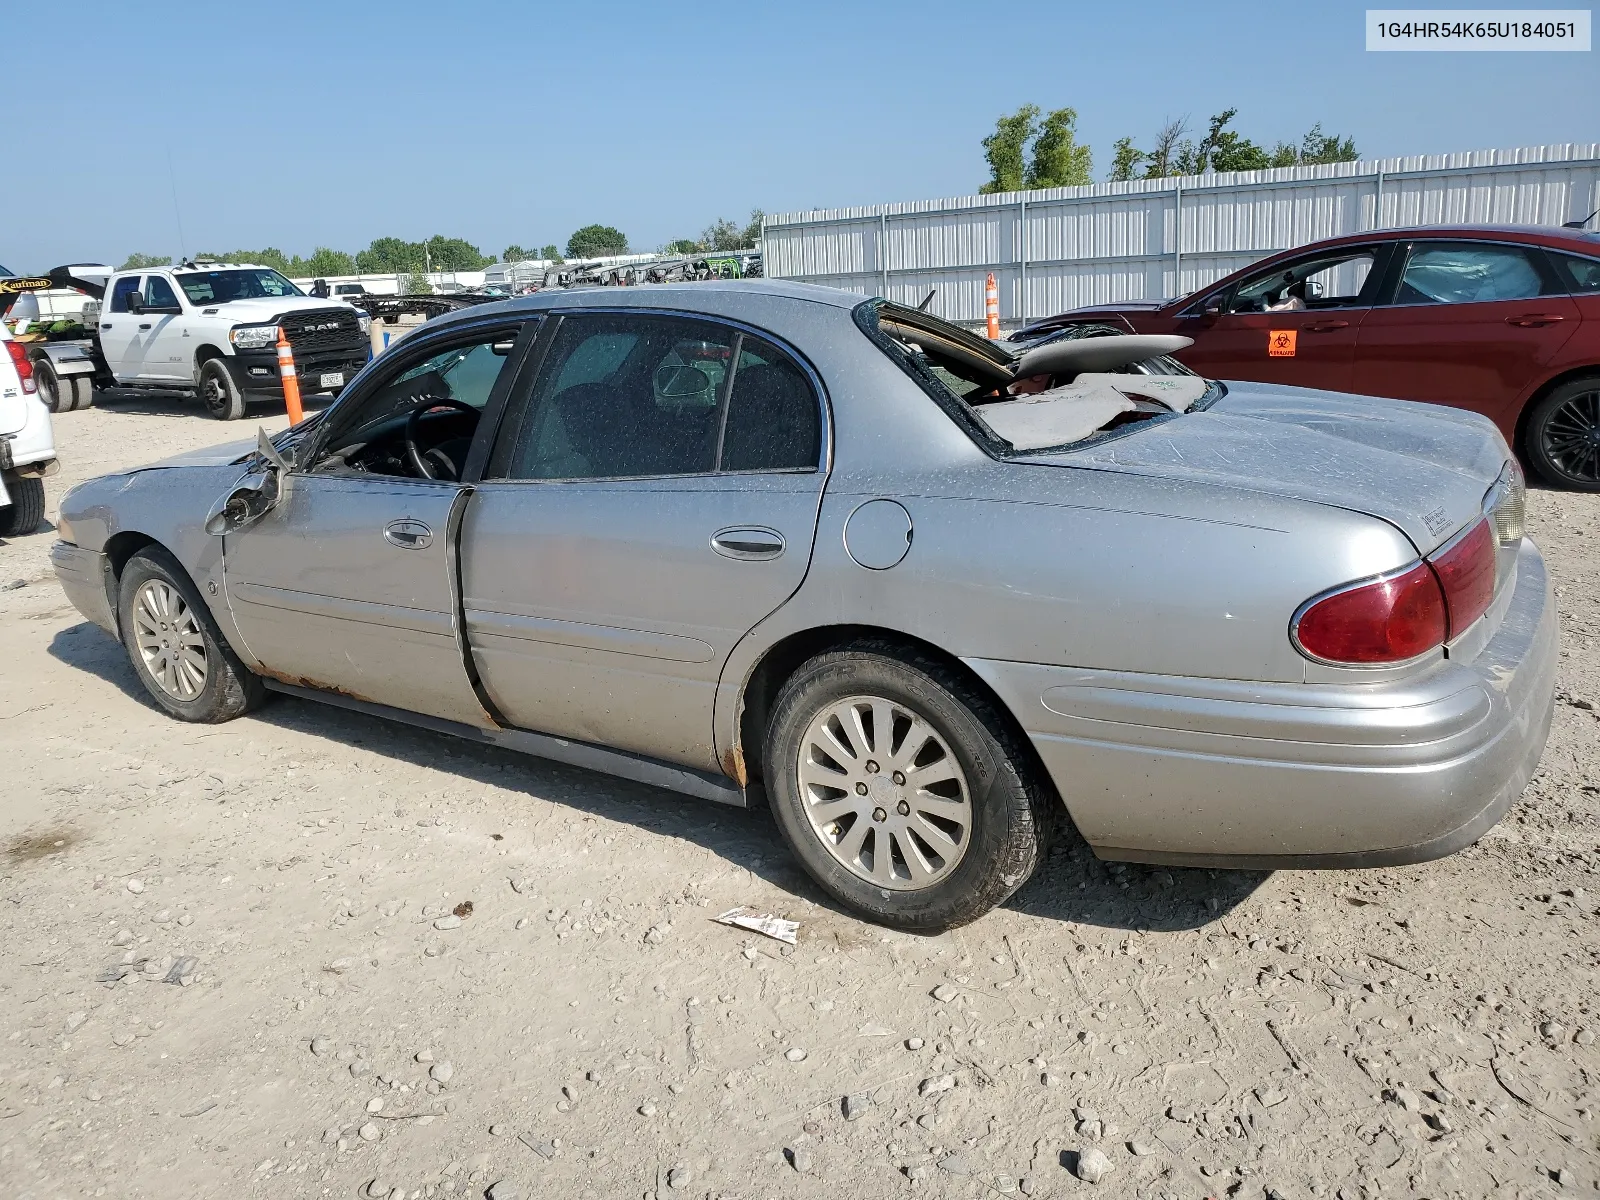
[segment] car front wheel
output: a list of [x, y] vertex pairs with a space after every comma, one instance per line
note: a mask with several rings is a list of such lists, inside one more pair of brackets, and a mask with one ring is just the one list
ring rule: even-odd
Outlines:
[[763, 766], [767, 789], [782, 835], [810, 874], [830, 895], [870, 920], [907, 930], [932, 932], [967, 923], [993, 908], [1025, 883], [1041, 860], [1053, 813], [1049, 789], [1039, 786], [1023, 743], [984, 696], [942, 663], [894, 647], [868, 644], [820, 655], [804, 664], [780, 691], [769, 728]]
[[259, 705], [266, 696], [262, 683], [241, 662], [226, 643], [188, 575], [169, 553], [153, 546], [129, 559], [119, 581], [119, 627], [136, 675], [158, 705], [175, 718], [191, 722], [216, 723], [230, 720]]
[[1524, 447], [1528, 460], [1547, 481], [1554, 485], [1574, 490], [1600, 492], [1600, 377], [1588, 377], [1570, 381], [1555, 388], [1535, 405], [1529, 414], [1525, 428]]
[[202, 366], [199, 382], [199, 395], [208, 413], [219, 420], [237, 420], [245, 415], [245, 397], [225, 363], [218, 359], [211, 359]]

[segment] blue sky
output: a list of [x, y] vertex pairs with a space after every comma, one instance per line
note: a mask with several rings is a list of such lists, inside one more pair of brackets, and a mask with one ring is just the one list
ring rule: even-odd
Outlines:
[[[1372, 54], [1364, 50], [1363, 5], [1339, 3], [897, 3], [450, 3], [97, 4], [6, 4], [0, 18], [9, 70], [45, 83], [10, 88], [0, 139], [9, 195], [0, 229], [0, 263], [27, 271], [63, 262], [272, 245], [294, 254], [322, 245], [358, 250], [377, 236], [463, 236], [493, 254], [507, 244], [563, 243], [574, 228], [593, 221], [619, 226], [639, 249], [698, 232], [716, 216], [967, 194], [986, 178], [980, 143], [998, 115], [1026, 103], [1075, 107], [1101, 179], [1119, 135], [1145, 142], [1165, 118], [1238, 108], [1237, 128], [1257, 141], [1295, 140], [1314, 123], [1354, 138], [1363, 157], [1585, 140], [1599, 137], [1600, 62], [1591, 54], [1511, 53]], [[180, 243], [169, 158], [184, 232]]]

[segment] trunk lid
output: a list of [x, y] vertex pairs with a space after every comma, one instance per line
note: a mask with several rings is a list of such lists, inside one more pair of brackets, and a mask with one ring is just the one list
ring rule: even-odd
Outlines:
[[1395, 524], [1425, 556], [1481, 514], [1485, 494], [1496, 481], [1509, 455], [1503, 439], [1488, 418], [1452, 408], [1274, 385], [1229, 382], [1227, 395], [1208, 409], [1174, 418], [1080, 449], [1019, 455], [1019, 461], [1183, 479], [1305, 500], [1364, 513]]

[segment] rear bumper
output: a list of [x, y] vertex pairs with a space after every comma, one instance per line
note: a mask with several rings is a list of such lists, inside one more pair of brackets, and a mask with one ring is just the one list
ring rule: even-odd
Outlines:
[[111, 578], [109, 561], [104, 554], [84, 549], [70, 543], [58, 541], [52, 547], [51, 558], [57, 577], [68, 599], [82, 615], [116, 637], [118, 633], [116, 616], [112, 606], [109, 582]]
[[1102, 858], [1186, 865], [1260, 869], [1389, 866], [1441, 857], [1470, 845], [1496, 823], [1525, 787], [1545, 746], [1552, 710], [1557, 653], [1555, 613], [1544, 563], [1533, 543], [1523, 542], [1514, 590], [1497, 630], [1470, 662], [1447, 662], [1421, 680], [1363, 685], [1271, 684], [1099, 672], [982, 661], [970, 662], [1018, 715], [1082, 835]]

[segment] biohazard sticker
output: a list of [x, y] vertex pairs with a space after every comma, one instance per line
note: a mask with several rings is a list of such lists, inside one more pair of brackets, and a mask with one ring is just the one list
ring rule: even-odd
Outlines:
[[1297, 339], [1297, 330], [1269, 330], [1268, 354], [1272, 357], [1296, 357]]

